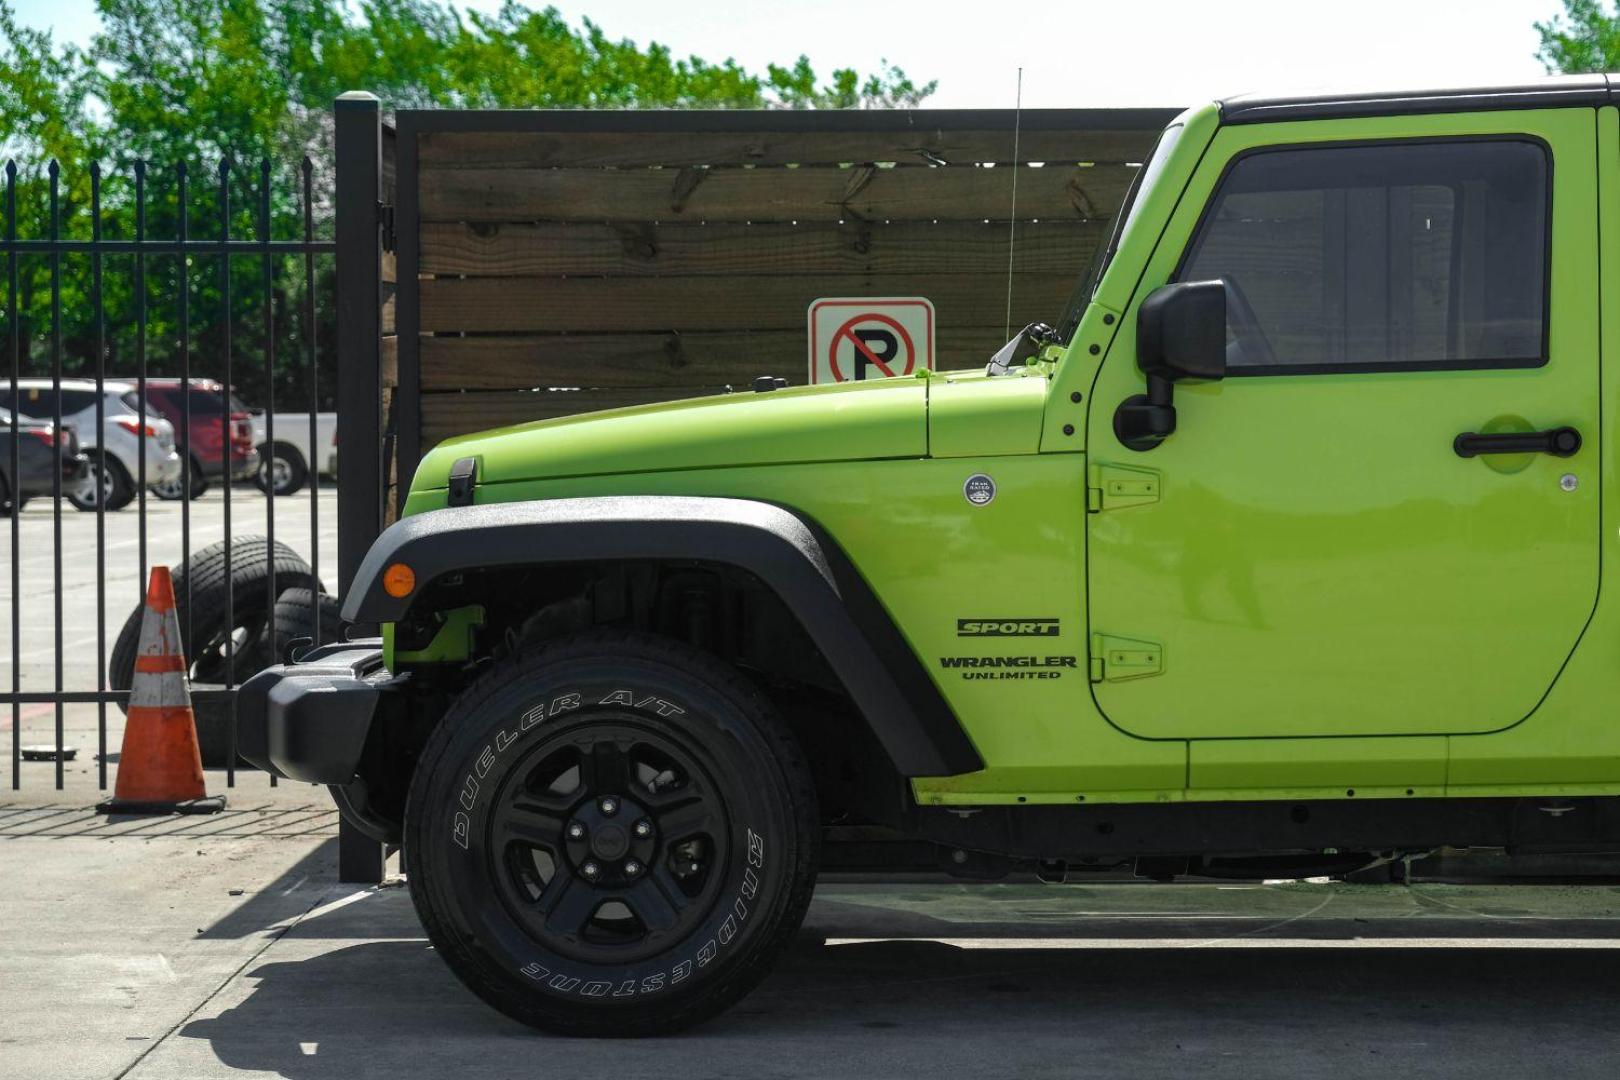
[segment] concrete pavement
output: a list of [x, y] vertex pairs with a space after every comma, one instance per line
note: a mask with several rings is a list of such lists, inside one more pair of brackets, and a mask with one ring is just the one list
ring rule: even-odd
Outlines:
[[1289, 885], [825, 885], [782, 968], [732, 1012], [685, 1037], [618, 1043], [547, 1038], [506, 1020], [463, 991], [426, 944], [404, 890], [334, 886], [331, 814], [314, 801], [305, 817], [289, 806], [236, 810], [215, 818], [111, 821], [68, 807], [0, 806], [0, 1077], [162, 1078], [419, 1076], [834, 1077], [1332, 1077], [1405, 1075], [1519, 1079], [1536, 1073], [1609, 1078], [1619, 1073], [1620, 888]]

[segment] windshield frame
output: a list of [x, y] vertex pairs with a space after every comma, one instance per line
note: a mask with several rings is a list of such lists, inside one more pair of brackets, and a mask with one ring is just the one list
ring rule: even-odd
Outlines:
[[1161, 131], [1150, 154], [1131, 182], [1109, 228], [1106, 241], [1094, 251], [1090, 263], [1071, 296], [1058, 325], [1058, 340], [1066, 345], [1070, 342], [1117, 252], [1124, 232], [1133, 220], [1141, 192], [1160, 177], [1186, 126], [1185, 122], [1178, 120]]

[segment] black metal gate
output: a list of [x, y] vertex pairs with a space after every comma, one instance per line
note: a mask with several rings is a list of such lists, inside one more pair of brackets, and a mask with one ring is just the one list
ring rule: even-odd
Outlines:
[[[291, 241], [271, 238], [271, 162], [258, 162], [256, 234], [248, 238], [232, 235], [233, 162], [222, 161], [212, 177], [212, 214], [218, 215], [215, 236], [192, 236], [193, 190], [184, 162], [172, 169], [175, 236], [147, 236], [149, 164], [136, 161], [127, 173], [133, 195], [117, 215], [133, 236], [107, 236], [100, 164], [89, 164], [89, 238], [70, 238], [63, 222], [63, 171], [53, 159], [45, 170], [45, 236], [19, 236], [19, 165], [5, 162], [6, 352], [6, 411], [17, 418], [8, 449], [11, 602], [10, 687], [0, 698], [11, 711], [11, 790], [21, 788], [21, 709], [28, 704], [50, 704], [55, 710], [55, 788], [63, 786], [63, 708], [69, 704], [97, 704], [97, 787], [107, 788], [107, 706], [124, 702], [129, 691], [110, 688], [107, 666], [109, 599], [140, 602], [147, 568], [149, 489], [160, 479], [149, 473], [151, 441], [166, 447], [149, 387], [149, 332], [152, 264], [162, 258], [178, 287], [172, 300], [178, 334], [172, 349], [180, 423], [169, 422], [180, 475], [180, 558], [191, 558], [194, 470], [218, 466], [224, 538], [232, 538], [232, 477], [242, 471], [238, 420], [229, 415], [237, 377], [237, 325], [232, 296], [239, 260], [253, 258], [262, 277], [262, 335], [256, 358], [264, 373], [264, 445], [274, 444], [277, 341], [275, 294], [281, 261], [301, 261], [301, 342], [308, 389], [308, 445], [318, 446], [319, 387], [316, 324], [316, 259], [334, 252], [334, 242], [315, 238], [312, 163], [301, 164], [302, 236]], [[49, 494], [52, 522], [53, 676], [50, 688], [23, 688], [22, 503], [21, 423], [28, 400], [48, 407], [59, 450], [65, 454], [65, 401], [94, 397], [94, 431], [74, 432], [79, 444], [97, 448], [81, 469], [93, 472], [96, 558], [92, 567], [63, 567], [63, 531], [74, 477], [56, 470]], [[107, 518], [112, 500], [98, 481], [115, 470], [119, 483], [132, 483], [139, 536], [136, 588], [108, 597]], [[65, 584], [89, 574], [96, 585], [96, 686], [72, 688], [65, 679]], [[194, 357], [193, 268], [212, 261], [221, 309], [207, 335], [218, 344], [211, 363], [200, 369]], [[22, 347], [30, 315], [21, 309], [21, 281], [31, 259], [42, 262], [49, 295], [42, 359]], [[110, 341], [106, 283], [122, 269], [130, 274], [130, 307], [119, 335], [133, 341], [133, 350], [119, 350], [134, 371], [109, 378]], [[224, 409], [218, 460], [203, 460], [204, 451], [192, 440], [195, 391], [217, 378]], [[82, 261], [90, 281], [78, 355], [69, 356], [63, 338], [63, 287], [69, 259]], [[127, 381], [134, 384], [130, 430], [141, 446], [132, 471], [105, 446], [106, 425], [126, 421], [109, 403]], [[200, 704], [229, 698], [246, 673], [238, 670], [237, 637], [226, 635], [222, 682], [193, 688]], [[309, 468], [309, 561], [319, 579], [319, 464]], [[238, 597], [232, 594], [232, 545], [225, 546], [225, 623], [233, 623]], [[264, 485], [264, 534], [275, 545], [275, 483]], [[272, 561], [266, 609], [274, 636], [275, 573]], [[234, 754], [226, 756], [225, 785], [236, 787]], [[197, 618], [189, 596], [182, 597], [189, 623]], [[83, 528], [87, 521], [67, 520], [67, 528]], [[24, 370], [24, 358], [46, 361]], [[29, 640], [36, 640], [41, 628], [28, 627]]]
[[[331, 635], [329, 601], [322, 605], [322, 511], [332, 524], [334, 442], [349, 448], [358, 480], [380, 494], [364, 447], [377, 447], [376, 424], [324, 424], [338, 381], [369, 385], [369, 405], [355, 414], [376, 416], [376, 350], [351, 373], [336, 368], [329, 324], [339, 309], [330, 192], [318, 189], [311, 159], [284, 171], [265, 159], [249, 169], [223, 159], [199, 177], [184, 162], [156, 165], [141, 160], [104, 172], [99, 164], [5, 164], [1, 391], [0, 499], [5, 500], [10, 608], [7, 679], [0, 686], [0, 724], [10, 729], [10, 791], [23, 790], [26, 758], [54, 761], [53, 788], [65, 786], [67, 711], [93, 706], [97, 791], [110, 786], [109, 706], [122, 706], [129, 694], [109, 672], [117, 629], [142, 599], [151, 562], [189, 563], [210, 537], [219, 540], [209, 556], [225, 596], [192, 597], [196, 574], [177, 581], [185, 641], [198, 641], [198, 619], [223, 630], [191, 659], [197, 711], [225, 719], [224, 786], [239, 784], [232, 707], [237, 688], [285, 635], [277, 622], [302, 596], [282, 593], [274, 553], [285, 543], [308, 565], [308, 637]], [[240, 595], [242, 535], [251, 528], [267, 558], [260, 597]], [[379, 852], [345, 833], [345, 878], [376, 878]], [[350, 572], [382, 523], [377, 513], [360, 513], [357, 536], [338, 543]], [[290, 398], [301, 398], [301, 431], [277, 431], [277, 411]], [[296, 498], [276, 491], [292, 475], [300, 443], [307, 486]], [[232, 491], [266, 449], [259, 491]], [[261, 430], [236, 399], [246, 386], [262, 412]], [[46, 444], [56, 463], [42, 482], [36, 444]], [[257, 637], [244, 635], [248, 609], [263, 613]], [[211, 477], [214, 494], [193, 491]]]
[[[286, 169], [267, 159], [245, 169], [227, 158], [197, 176], [185, 162], [133, 162], [105, 172], [98, 163], [6, 163], [0, 256], [4, 261], [0, 427], [0, 495], [8, 504], [10, 639], [0, 658], [11, 670], [0, 683], [0, 728], [10, 727], [9, 789], [45, 779], [26, 760], [54, 761], [54, 788], [64, 789], [69, 710], [89, 738], [89, 708], [94, 710], [95, 787], [108, 790], [117, 746], [109, 746], [109, 721], [129, 694], [109, 673], [117, 628], [142, 599], [151, 563], [191, 561], [213, 539], [211, 572], [225, 590], [194, 598], [195, 576], [179, 582], [184, 639], [195, 643], [199, 618], [224, 629], [191, 657], [196, 709], [225, 719], [224, 787], [240, 783], [233, 718], [235, 690], [287, 635], [278, 622], [302, 597], [284, 593], [274, 553], [284, 543], [308, 566], [307, 638], [331, 636], [331, 601], [321, 602], [323, 545], [339, 591], [382, 524], [381, 428], [378, 401], [381, 131], [375, 98], [355, 113], [369, 131], [370, 165], [339, 102], [339, 171], [327, 189], [309, 159]], [[345, 880], [377, 880], [380, 848], [345, 829], [340, 837]], [[243, 536], [270, 555], [261, 583], [242, 596]], [[58, 462], [90, 447], [76, 466], [51, 466], [48, 486], [29, 471], [33, 443], [44, 443]], [[233, 484], [255, 470], [244, 454], [244, 423], [249, 449], [272, 448], [256, 491]], [[307, 478], [303, 492], [277, 494], [281, 465], [290, 479], [299, 443]], [[345, 447], [345, 504], [327, 472], [336, 443]], [[297, 431], [277, 430], [277, 410], [290, 405], [302, 412]], [[262, 433], [238, 401], [240, 392], [262, 411]], [[248, 609], [264, 613], [256, 638], [242, 627]], [[219, 401], [217, 449], [210, 441], [214, 424], [210, 394]], [[207, 493], [193, 492], [203, 476], [218, 478]], [[323, 417], [338, 402], [335, 436]], [[340, 537], [322, 536], [336, 518]]]

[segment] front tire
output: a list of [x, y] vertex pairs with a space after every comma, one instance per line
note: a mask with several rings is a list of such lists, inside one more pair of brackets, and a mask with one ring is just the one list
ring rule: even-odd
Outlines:
[[487, 1003], [525, 1024], [569, 1035], [636, 1036], [670, 1032], [696, 1024], [733, 1004], [761, 980], [804, 917], [814, 880], [819, 830], [814, 785], [797, 742], [772, 705], [740, 674], [713, 657], [673, 641], [633, 633], [593, 632], [560, 641], [495, 667], [459, 697], [427, 741], [413, 778], [406, 814], [409, 889], [430, 938], [457, 976]]

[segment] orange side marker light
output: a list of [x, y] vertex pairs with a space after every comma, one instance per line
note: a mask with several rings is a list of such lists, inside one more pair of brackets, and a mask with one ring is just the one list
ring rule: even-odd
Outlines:
[[393, 598], [404, 598], [414, 590], [416, 582], [414, 571], [405, 563], [395, 563], [387, 567], [383, 576], [384, 591]]

